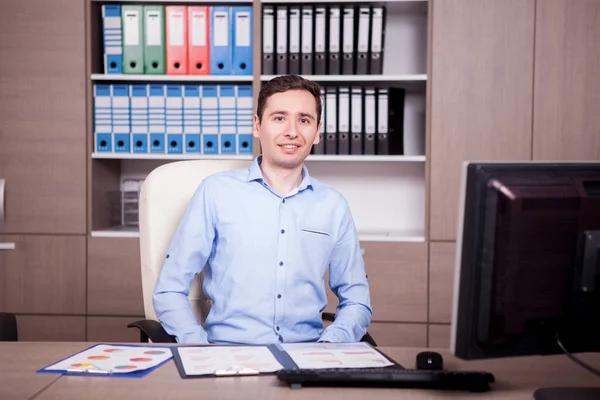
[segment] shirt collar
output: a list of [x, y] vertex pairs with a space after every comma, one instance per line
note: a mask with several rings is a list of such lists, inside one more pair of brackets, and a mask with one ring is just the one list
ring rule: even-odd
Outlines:
[[[262, 161], [262, 154], [255, 158], [248, 170], [248, 174], [247, 181], [249, 182], [254, 181], [258, 181], [266, 183], [264, 179], [260, 165]], [[309, 188], [313, 189], [311, 178], [307, 168], [304, 164], [302, 167], [302, 180], [300, 184], [297, 189], [298, 192], [303, 190]]]

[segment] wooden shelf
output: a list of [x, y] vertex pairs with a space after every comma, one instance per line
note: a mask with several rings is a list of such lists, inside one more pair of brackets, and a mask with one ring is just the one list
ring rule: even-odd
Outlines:
[[375, 155], [371, 156], [367, 155], [308, 155], [307, 161], [355, 162], [425, 162], [426, 157], [421, 155], [409, 156], [411, 155]]
[[92, 74], [91, 79], [95, 81], [147, 81], [158, 82], [162, 81], [177, 82], [246, 82], [251, 83], [253, 80], [253, 76], [249, 75], [225, 75], [221, 76], [213, 75], [163, 75], [133, 74]]
[[[413, 242], [418, 243], [425, 242], [425, 237], [422, 233], [416, 232], [396, 232], [374, 233], [369, 233], [361, 234], [359, 231], [359, 240], [363, 242]], [[95, 237], [127, 238], [139, 238], [139, 231], [136, 229], [128, 229], [117, 228], [113, 229], [92, 231], [90, 236]]]
[[[337, 2], [340, 3], [391, 3], [414, 2], [426, 2], [429, 0], [341, 0]], [[299, 0], [295, 1], [285, 0], [261, 0], [261, 3], [266, 4], [284, 4], [291, 3], [295, 4], [312, 3], [324, 3], [324, 0]]]
[[[406, 74], [404, 75], [301, 75], [305, 78], [313, 81], [330, 82], [423, 82], [427, 81], [427, 74]], [[267, 81], [272, 79], [279, 75], [261, 75], [261, 81]]]
[[[176, 4], [208, 4], [206, 3], [215, 4], [229, 4], [236, 3], [247, 4], [251, 4], [254, 2], [251, 0], [90, 0], [91, 2], [114, 3], [151, 3], [163, 3], [167, 4], [171, 3]], [[394, 1], [401, 1], [399, 0], [391, 0]], [[414, 2], [415, 0], [409, 0]], [[424, 1], [422, 0], [416, 0], [418, 1]], [[408, 0], [401, 0], [406, 1]]]
[[139, 230], [136, 228], [114, 228], [116, 229], [101, 230], [91, 231], [91, 236], [94, 237], [123, 238], [139, 238]]
[[250, 161], [254, 158], [252, 154], [244, 155], [234, 155], [236, 154], [229, 155], [225, 154], [219, 155], [191, 154], [170, 154], [148, 153], [139, 154], [135, 153], [103, 153], [95, 152], [91, 154], [93, 159], [112, 159], [135, 160], [246, 160]]

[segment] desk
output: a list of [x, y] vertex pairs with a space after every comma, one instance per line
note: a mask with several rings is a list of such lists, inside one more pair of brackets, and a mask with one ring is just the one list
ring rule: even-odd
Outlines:
[[[235, 399], [247, 399], [256, 400], [269, 399], [314, 400], [318, 399], [337, 400], [362, 400], [397, 399], [401, 394], [403, 399], [429, 399], [441, 397], [460, 399], [532, 399], [532, 394], [537, 388], [547, 386], [600, 386], [600, 379], [575, 364], [564, 356], [539, 356], [477, 361], [462, 361], [451, 356], [447, 350], [438, 350], [444, 357], [446, 369], [456, 370], [484, 370], [494, 373], [497, 381], [490, 392], [478, 393], [398, 389], [338, 388], [304, 388], [293, 391], [274, 376], [181, 379], [173, 360], [141, 379], [68, 376], [49, 374], [35, 374], [36, 370], [93, 345], [93, 343], [66, 343], [2, 342], [0, 346], [0, 399], [32, 399], [40, 400], [59, 399], [128, 399], [132, 398], [153, 399], [171, 399], [198, 398], [230, 400]], [[425, 349], [380, 347], [379, 349], [406, 367], [414, 367], [416, 353]], [[600, 366], [600, 354], [582, 354], [582, 359], [596, 366]]]

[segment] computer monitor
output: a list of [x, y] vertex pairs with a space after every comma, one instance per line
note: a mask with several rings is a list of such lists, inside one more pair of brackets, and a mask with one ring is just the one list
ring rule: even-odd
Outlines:
[[451, 352], [461, 359], [472, 359], [561, 353], [558, 339], [569, 353], [600, 351], [600, 163], [496, 162], [466, 162], [463, 169], [457, 242], [451, 337]]

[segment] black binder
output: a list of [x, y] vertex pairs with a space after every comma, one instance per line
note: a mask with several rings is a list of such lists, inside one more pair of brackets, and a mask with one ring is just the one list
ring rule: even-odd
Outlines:
[[262, 74], [267, 75], [274, 75], [274, 53], [275, 31], [274, 6], [270, 5], [263, 5], [263, 23], [262, 27], [263, 33], [263, 45]]
[[288, 6], [276, 5], [276, 30], [275, 28], [276, 36], [276, 54], [277, 58], [276, 65], [276, 74], [280, 75], [289, 73], [288, 72]]
[[302, 5], [301, 28], [301, 73], [307, 75], [313, 74], [313, 46], [314, 30], [313, 7], [309, 5]]

